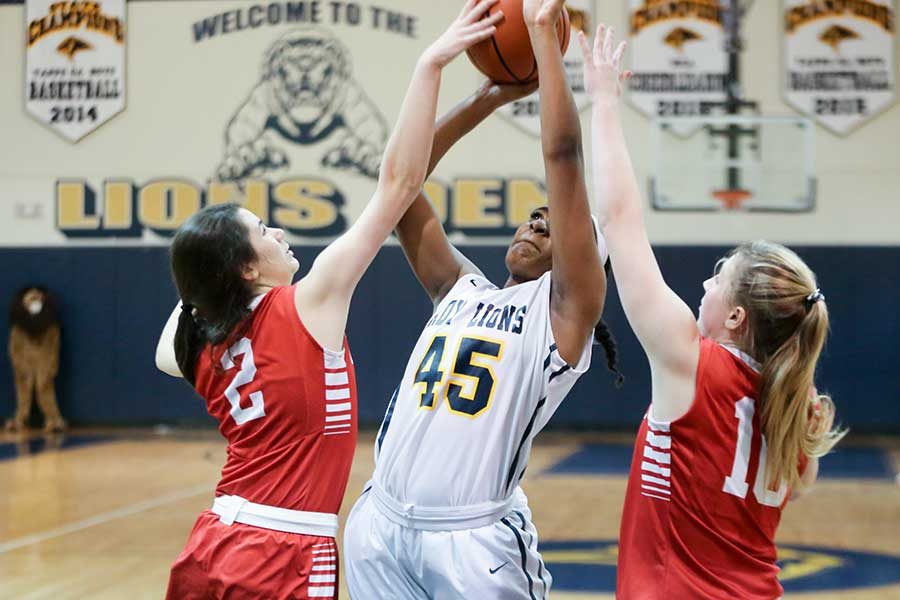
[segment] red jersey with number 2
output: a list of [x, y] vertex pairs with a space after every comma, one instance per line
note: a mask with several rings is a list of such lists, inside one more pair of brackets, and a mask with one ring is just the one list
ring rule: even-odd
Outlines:
[[219, 430], [227, 441], [227, 459], [215, 495], [238, 495], [252, 502], [286, 509], [337, 514], [343, 498], [357, 441], [357, 395], [354, 369], [346, 339], [342, 352], [335, 352], [322, 348], [306, 329], [296, 312], [293, 286], [274, 288], [257, 302], [247, 327], [224, 345], [202, 351], [196, 370], [196, 390], [206, 401], [208, 412], [219, 421]]
[[621, 600], [702, 598], [709, 599], [777, 599], [784, 593], [778, 581], [774, 537], [787, 496], [787, 486], [771, 491], [764, 484], [766, 445], [760, 430], [759, 405], [756, 400], [759, 377], [754, 361], [742, 353], [704, 338], [701, 343], [694, 401], [687, 414], [669, 423], [654, 421], [651, 407], [641, 425], [635, 444], [620, 534], [616, 597]]

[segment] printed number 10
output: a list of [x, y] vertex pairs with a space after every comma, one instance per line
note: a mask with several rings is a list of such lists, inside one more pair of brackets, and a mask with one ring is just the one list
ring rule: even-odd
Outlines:
[[[745, 396], [735, 404], [735, 416], [738, 420], [738, 435], [733, 464], [731, 474], [724, 479], [723, 491], [745, 500], [749, 486], [747, 480], [753, 433], [753, 417], [755, 413], [755, 401]], [[753, 491], [755, 497], [760, 504], [773, 507], [780, 507], [787, 493], [787, 483], [782, 481], [777, 491], [769, 490], [766, 484], [766, 469], [767, 447], [765, 437], [761, 435], [761, 444], [759, 460]]]

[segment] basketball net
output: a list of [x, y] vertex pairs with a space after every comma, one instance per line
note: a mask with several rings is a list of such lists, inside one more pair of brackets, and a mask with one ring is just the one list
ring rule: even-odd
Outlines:
[[719, 201], [725, 210], [733, 211], [738, 210], [742, 207], [743, 203], [753, 195], [750, 191], [741, 189], [724, 189], [722, 190], [716, 190], [712, 192], [713, 197]]

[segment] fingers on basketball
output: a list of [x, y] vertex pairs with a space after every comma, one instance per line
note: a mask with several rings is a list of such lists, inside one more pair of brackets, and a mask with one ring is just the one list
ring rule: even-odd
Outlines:
[[467, 45], [472, 45], [487, 39], [491, 37], [496, 31], [496, 26], [503, 20], [504, 16], [501, 10], [496, 11], [492, 14], [487, 13], [491, 7], [497, 4], [500, 0], [482, 0], [461, 19], [461, 28], [459, 31], [460, 36]]
[[499, 2], [499, 0], [481, 0], [476, 3], [475, 0], [468, 0], [460, 18], [461, 23], [468, 25], [478, 22], [490, 8]]
[[465, 36], [465, 42], [470, 46], [490, 38], [496, 31], [496, 27], [492, 26], [474, 32]]
[[477, 1], [478, 0], [466, 0], [462, 7], [458, 18], [462, 19], [466, 18], [468, 14], [472, 11]]
[[477, 30], [497, 26], [504, 18], [504, 13], [500, 10], [498, 10], [493, 13], [469, 26], [469, 27]]

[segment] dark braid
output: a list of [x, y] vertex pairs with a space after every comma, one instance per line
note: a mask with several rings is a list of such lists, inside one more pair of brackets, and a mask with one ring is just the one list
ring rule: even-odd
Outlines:
[[[625, 381], [625, 376], [618, 370], [618, 347], [614, 336], [605, 321], [601, 319], [594, 329], [594, 342], [604, 347], [606, 353], [608, 369], [616, 375], [616, 380], [614, 385], [617, 389], [622, 387]], [[611, 261], [607, 258], [604, 268], [608, 280], [612, 276], [611, 265]]]
[[611, 331], [608, 327], [605, 321], [601, 320], [594, 329], [594, 342], [602, 345], [606, 353], [608, 369], [616, 375], [615, 388], [621, 388], [625, 381], [625, 376], [618, 370], [618, 349], [616, 341]]

